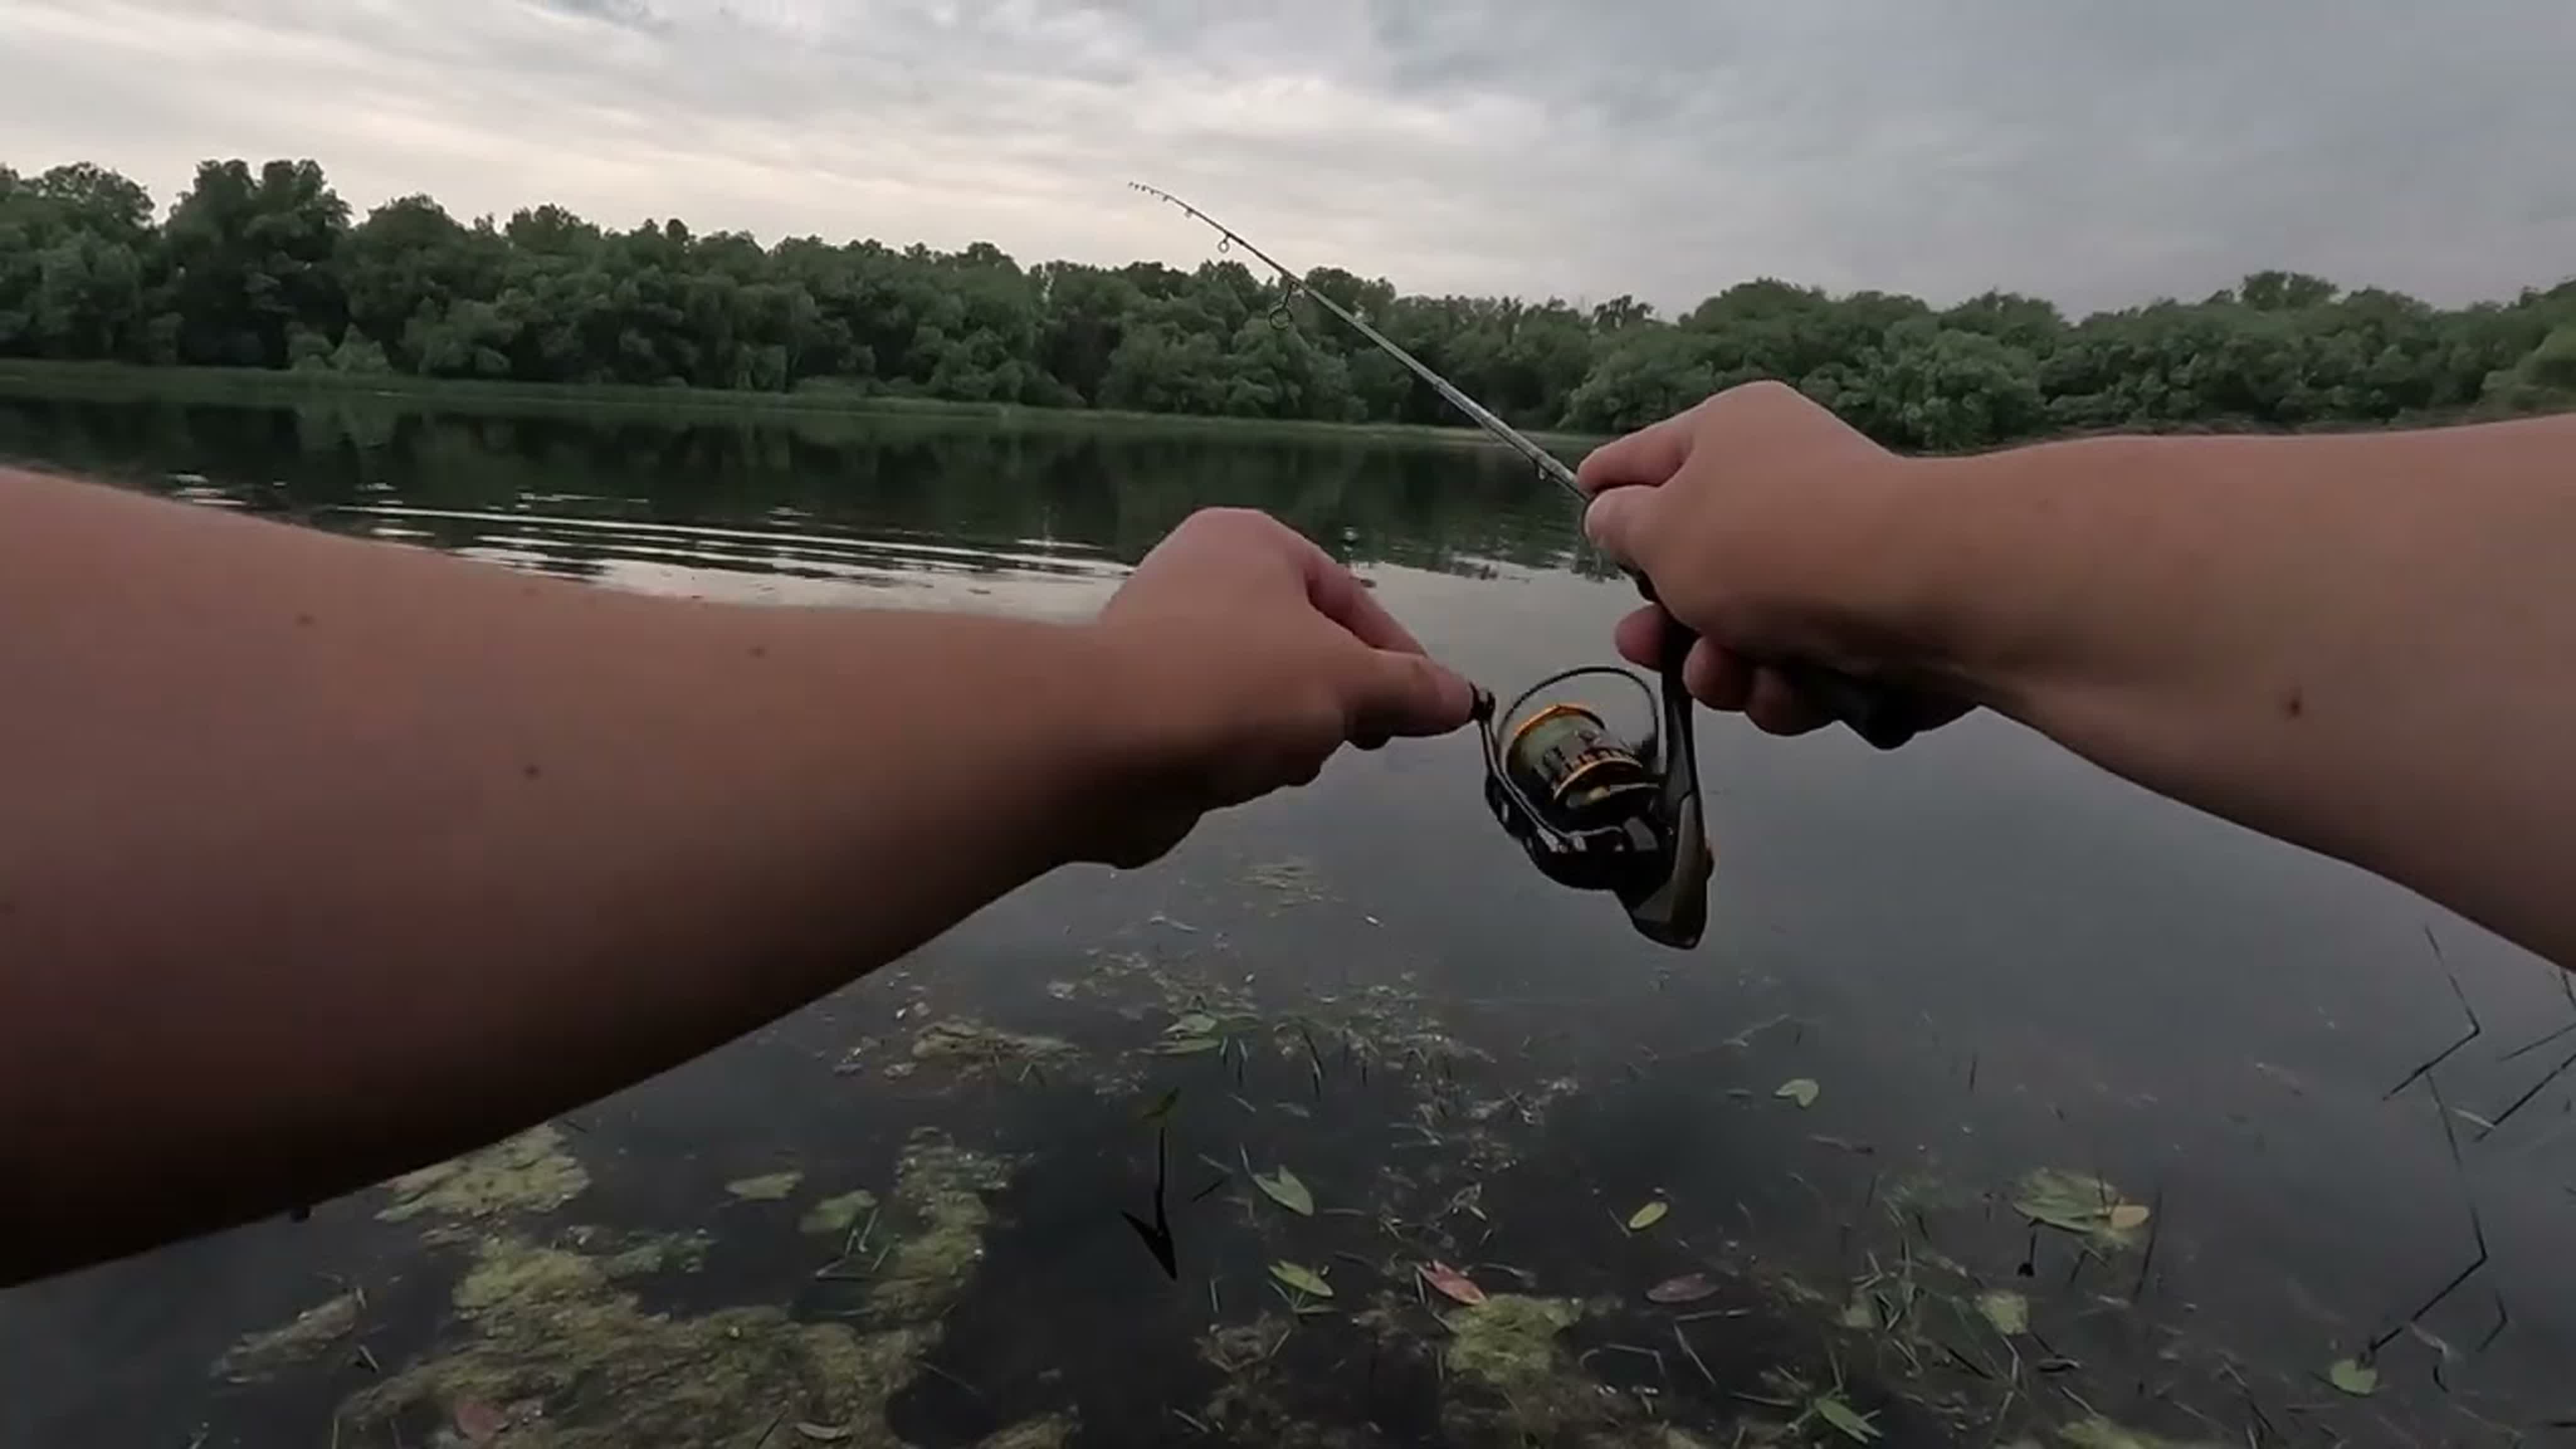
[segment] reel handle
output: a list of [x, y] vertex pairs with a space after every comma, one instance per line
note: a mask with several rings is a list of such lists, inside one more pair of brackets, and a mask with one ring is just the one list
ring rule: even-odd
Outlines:
[[[1776, 670], [1796, 689], [1872, 746], [1883, 751], [1897, 749], [1923, 731], [1957, 716], [1959, 709], [1944, 700], [1905, 688], [1862, 679], [1831, 667], [1795, 660], [1764, 660], [1764, 666]], [[1680, 664], [1697, 636], [1666, 610], [1668, 671], [1677, 678]], [[1631, 568], [1630, 576], [1647, 602], [1660, 603], [1645, 575]]]

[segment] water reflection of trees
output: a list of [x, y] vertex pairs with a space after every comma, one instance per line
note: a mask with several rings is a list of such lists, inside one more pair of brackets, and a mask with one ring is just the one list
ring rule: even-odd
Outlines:
[[1255, 506], [1282, 518], [1346, 559], [1473, 573], [1496, 565], [1577, 567], [1578, 532], [1569, 502], [1502, 450], [1438, 440], [1255, 436], [1210, 429], [1007, 427], [979, 421], [845, 415], [720, 421], [451, 411], [404, 399], [351, 397], [281, 407], [144, 401], [0, 399], [0, 453], [142, 482], [194, 472], [260, 506], [311, 513], [361, 501], [476, 511], [527, 510], [588, 517], [768, 528], [787, 518], [801, 527], [877, 535], [926, 535], [994, 546], [1038, 539], [1132, 561], [1195, 507]]

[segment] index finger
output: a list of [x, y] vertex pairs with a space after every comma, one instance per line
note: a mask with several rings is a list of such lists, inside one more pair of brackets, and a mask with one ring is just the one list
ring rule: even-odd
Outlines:
[[1695, 407], [1600, 446], [1583, 459], [1577, 470], [1577, 485], [1590, 494], [1627, 485], [1657, 486], [1669, 479], [1690, 456], [1696, 436]]
[[1318, 611], [1367, 644], [1378, 649], [1420, 655], [1426, 650], [1375, 598], [1369, 589], [1351, 572], [1310, 541], [1302, 557], [1309, 601]]

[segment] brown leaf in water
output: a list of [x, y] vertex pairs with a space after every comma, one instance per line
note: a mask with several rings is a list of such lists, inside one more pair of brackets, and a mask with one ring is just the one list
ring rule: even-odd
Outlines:
[[1423, 1279], [1444, 1296], [1463, 1305], [1474, 1306], [1486, 1302], [1486, 1294], [1460, 1271], [1435, 1260], [1421, 1268]]
[[1712, 1296], [1717, 1290], [1718, 1284], [1705, 1273], [1694, 1273], [1676, 1277], [1657, 1284], [1647, 1290], [1646, 1296], [1649, 1301], [1659, 1304], [1676, 1305], [1698, 1302]]
[[457, 1401], [452, 1408], [452, 1419], [457, 1430], [470, 1444], [487, 1444], [499, 1436], [509, 1427], [509, 1419], [499, 1408], [484, 1400], [470, 1398]]

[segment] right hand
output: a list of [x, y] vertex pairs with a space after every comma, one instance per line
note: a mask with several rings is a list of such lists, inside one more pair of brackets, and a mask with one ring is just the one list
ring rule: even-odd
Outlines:
[[[1842, 668], [1863, 678], [1938, 674], [1936, 640], [1908, 588], [1922, 570], [1906, 553], [1912, 540], [1894, 503], [1918, 466], [1883, 449], [1792, 388], [1759, 381], [1725, 391], [1682, 413], [1598, 448], [1579, 467], [1579, 483], [1593, 498], [1585, 517], [1586, 534], [1604, 551], [1647, 576], [1659, 601], [1622, 619], [1615, 637], [1622, 656], [1651, 669], [1662, 663], [1666, 612], [1698, 635], [1683, 670], [1689, 692], [1712, 708], [1739, 712], [1773, 734], [1800, 734], [1832, 722], [1827, 713], [1759, 659], [1795, 659]], [[1947, 723], [1968, 708], [1955, 705], [1925, 724]]]

